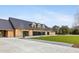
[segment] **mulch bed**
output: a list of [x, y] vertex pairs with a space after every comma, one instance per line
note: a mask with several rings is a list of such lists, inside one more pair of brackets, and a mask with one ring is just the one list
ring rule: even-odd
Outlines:
[[79, 48], [79, 44], [73, 44], [72, 47], [77, 48]]

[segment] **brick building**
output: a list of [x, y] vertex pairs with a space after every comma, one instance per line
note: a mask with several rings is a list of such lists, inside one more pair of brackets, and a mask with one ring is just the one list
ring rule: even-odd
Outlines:
[[0, 37], [21, 37], [30, 36], [43, 35], [55, 35], [55, 31], [54, 33], [51, 28], [50, 28], [44, 24], [37, 23], [23, 20], [15, 18], [9, 17], [9, 20], [0, 19]]

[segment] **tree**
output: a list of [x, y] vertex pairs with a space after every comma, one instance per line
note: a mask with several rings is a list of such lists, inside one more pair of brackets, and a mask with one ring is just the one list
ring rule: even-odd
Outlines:
[[74, 30], [73, 28], [72, 34], [79, 34], [79, 29], [75, 28]]
[[62, 26], [59, 30], [59, 34], [69, 34], [70, 32], [70, 30], [68, 26]]
[[53, 31], [55, 31], [56, 34], [60, 33], [59, 32], [60, 27], [56, 25], [54, 27], [53, 25], [53, 29], [52, 27]]

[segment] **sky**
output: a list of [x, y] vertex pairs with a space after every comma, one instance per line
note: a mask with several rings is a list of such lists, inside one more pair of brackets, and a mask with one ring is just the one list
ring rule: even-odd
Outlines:
[[17, 18], [30, 21], [40, 23], [45, 24], [50, 27], [54, 26], [55, 25], [61, 26], [64, 25], [69, 25], [67, 26], [72, 27], [73, 23], [74, 23], [74, 19], [75, 15], [78, 11], [79, 10], [79, 6], [77, 5], [0, 5], [0, 18], [3, 19], [9, 19], [7, 18], [12, 17]]

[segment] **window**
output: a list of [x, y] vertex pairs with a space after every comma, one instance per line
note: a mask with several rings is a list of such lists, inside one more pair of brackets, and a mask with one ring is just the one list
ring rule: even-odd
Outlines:
[[23, 37], [28, 36], [29, 36], [29, 32], [27, 31], [23, 31]]
[[45, 26], [46, 25], [42, 24], [42, 28], [45, 28]]
[[34, 31], [33, 34], [33, 36], [41, 35], [45, 35], [45, 32], [38, 32]]
[[37, 24], [37, 27], [40, 28], [41, 28], [41, 24]]
[[37, 23], [33, 23], [28, 26], [31, 26], [33, 28], [45, 28], [45, 26], [46, 25]]
[[31, 27], [34, 28], [36, 28], [36, 23], [32, 23]]

